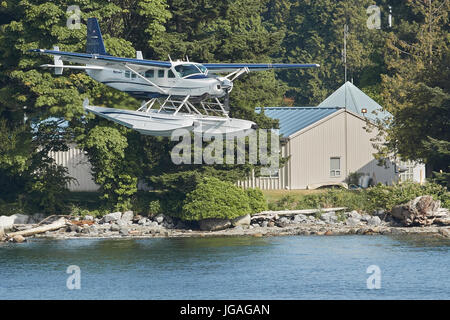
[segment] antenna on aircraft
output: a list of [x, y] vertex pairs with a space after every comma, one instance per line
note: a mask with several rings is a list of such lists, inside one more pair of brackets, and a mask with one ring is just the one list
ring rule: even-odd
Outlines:
[[186, 61], [189, 62], [189, 58], [187, 54], [186, 57]]
[[170, 56], [171, 55], [168, 55], [169, 61], [172, 62], [172, 60]]

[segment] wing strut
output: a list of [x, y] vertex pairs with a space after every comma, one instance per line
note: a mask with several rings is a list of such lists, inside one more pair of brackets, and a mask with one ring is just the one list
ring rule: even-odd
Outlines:
[[140, 78], [149, 83], [160, 91], [160, 93], [167, 95], [169, 93], [151, 81], [146, 78], [136, 71], [127, 65], [125, 63], [124, 67], [129, 70], [135, 74]]

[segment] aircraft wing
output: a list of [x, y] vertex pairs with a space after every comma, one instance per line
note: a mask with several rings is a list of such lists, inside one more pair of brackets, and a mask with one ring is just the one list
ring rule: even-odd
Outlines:
[[274, 69], [286, 69], [307, 68], [315, 68], [321, 66], [318, 64], [284, 64], [280, 63], [276, 64], [262, 64], [240, 63], [202, 63], [208, 69], [210, 73], [215, 73], [230, 72], [246, 68], [250, 71], [260, 71]]
[[126, 65], [134, 66], [137, 71], [145, 70], [151, 67], [170, 68], [171, 64], [170, 62], [149, 60], [142, 59], [128, 58], [117, 57], [108, 55], [103, 55], [87, 53], [81, 53], [67, 52], [55, 50], [33, 49], [27, 51], [42, 54], [47, 54], [60, 57], [61, 60], [70, 62], [95, 66], [127, 70]]

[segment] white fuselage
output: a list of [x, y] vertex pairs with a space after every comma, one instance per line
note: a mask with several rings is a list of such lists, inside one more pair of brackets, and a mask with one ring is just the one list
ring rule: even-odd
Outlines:
[[132, 71], [116, 69], [106, 68], [99, 70], [86, 70], [87, 74], [97, 81], [116, 89], [130, 94], [134, 96], [149, 97], [152, 95], [160, 95], [183, 96], [199, 97], [205, 95], [212, 97], [223, 97], [230, 86], [229, 80], [225, 82], [220, 77], [208, 77], [206, 68], [198, 64], [183, 62], [173, 62], [172, 68], [151, 68], [144, 71], [139, 71], [139, 67], [133, 68], [139, 75]]

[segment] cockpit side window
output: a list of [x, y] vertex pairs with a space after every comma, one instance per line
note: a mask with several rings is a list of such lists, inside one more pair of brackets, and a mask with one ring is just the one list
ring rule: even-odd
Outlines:
[[181, 77], [185, 77], [194, 74], [200, 74], [201, 72], [197, 66], [193, 64], [181, 64], [183, 65], [179, 65], [175, 66], [175, 69]]
[[208, 71], [206, 67], [200, 64], [195, 65], [198, 67], [203, 74], [206, 74], [207, 72]]

